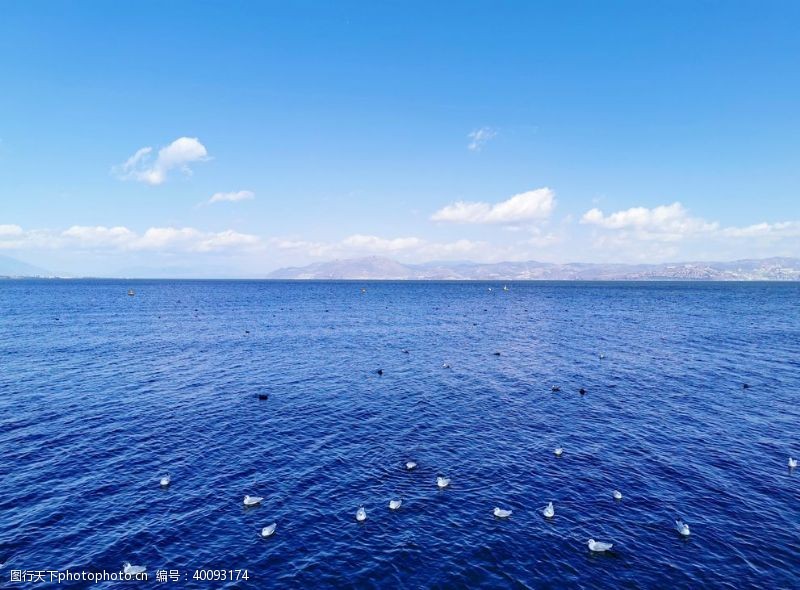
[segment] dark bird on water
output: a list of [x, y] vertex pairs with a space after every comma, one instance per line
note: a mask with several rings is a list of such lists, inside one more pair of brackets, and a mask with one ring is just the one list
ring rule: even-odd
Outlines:
[[499, 356], [502, 354], [498, 351], [493, 353], [495, 356]]
[[377, 374], [382, 376], [384, 372], [383, 369], [379, 369], [375, 372], [377, 372]]
[[401, 352], [405, 354], [409, 354], [409, 350], [407, 349], [402, 349], [402, 351]]
[[745, 382], [742, 386], [743, 389], [749, 389], [750, 387], [750, 385], [746, 383]]
[[263, 401], [264, 400], [268, 400], [269, 396], [267, 393], [259, 393], [258, 395], [258, 399]]
[[585, 388], [580, 388], [579, 391], [580, 394], [583, 395], [587, 392], [586, 391]]
[[551, 387], [551, 391], [554, 392], [558, 392], [560, 391], [560, 387], [555, 385]]

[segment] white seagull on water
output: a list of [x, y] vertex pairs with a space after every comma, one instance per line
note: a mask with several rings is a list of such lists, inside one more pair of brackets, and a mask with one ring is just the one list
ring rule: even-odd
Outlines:
[[684, 537], [689, 537], [690, 533], [689, 525], [685, 523], [680, 519], [675, 521], [675, 528], [680, 535]]
[[563, 454], [564, 450], [562, 447], [556, 447], [554, 450], [554, 454], [559, 457]]
[[441, 477], [443, 476], [438, 476], [437, 479], [437, 486], [441, 489], [443, 489], [449, 486], [451, 481], [449, 478]]
[[171, 481], [171, 477], [170, 477], [169, 473], [167, 473], [160, 478], [160, 484], [162, 487], [166, 487], [170, 485]]
[[788, 467], [791, 469], [797, 468], [798, 464], [798, 460], [791, 457], [789, 457], [788, 463]]
[[276, 523], [273, 523], [261, 529], [261, 537], [266, 538], [274, 534], [274, 533], [276, 529]]
[[144, 573], [146, 571], [146, 567], [144, 566], [131, 565], [128, 561], [123, 564], [123, 573], [127, 575], [135, 575]]
[[406, 469], [408, 470], [412, 470], [416, 468], [417, 467], [417, 463], [413, 461], [407, 461], [405, 464]]
[[613, 546], [613, 544], [604, 542], [596, 541], [593, 539], [588, 539], [588, 547], [590, 551], [595, 552], [604, 552], [610, 550]]
[[358, 522], [362, 522], [366, 520], [367, 516], [366, 512], [363, 506], [360, 506], [356, 513], [356, 519]]
[[391, 510], [396, 510], [400, 508], [402, 504], [402, 499], [397, 499], [399, 500], [390, 500], [388, 505]]
[[553, 502], [552, 501], [548, 503], [548, 505], [543, 509], [542, 513], [545, 518], [552, 518], [555, 514]]
[[617, 500], [621, 500], [623, 496], [622, 497], [622, 493], [618, 490], [614, 490], [612, 493], [614, 499]]
[[242, 503], [246, 506], [254, 506], [259, 505], [262, 501], [264, 497], [260, 497], [245, 495]]
[[501, 518], [507, 518], [511, 516], [512, 512], [512, 510], [508, 510], [499, 508], [500, 507], [495, 507], [493, 511], [493, 515], [496, 517]]

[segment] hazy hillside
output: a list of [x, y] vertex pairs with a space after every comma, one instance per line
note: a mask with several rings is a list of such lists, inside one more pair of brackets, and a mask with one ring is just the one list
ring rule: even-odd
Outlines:
[[267, 277], [275, 279], [306, 279], [310, 280], [333, 279], [396, 280], [714, 280], [800, 280], [800, 259], [786, 258], [773, 258], [757, 260], [742, 260], [730, 262], [693, 262], [644, 265], [572, 263], [568, 264], [556, 264], [531, 261], [527, 262], [507, 262], [488, 264], [465, 262], [440, 262], [415, 265], [403, 264], [390, 259], [378, 257], [370, 257], [316, 263], [308, 266], [279, 269]]

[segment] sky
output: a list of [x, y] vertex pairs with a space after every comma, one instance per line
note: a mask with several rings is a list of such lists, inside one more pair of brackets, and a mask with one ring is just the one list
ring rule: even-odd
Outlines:
[[0, 254], [55, 272], [80, 276], [144, 276], [259, 277], [277, 268], [335, 259], [376, 255], [406, 262], [444, 261], [653, 262], [800, 256], [800, 2], [666, 2], [419, 2], [415, 1], [311, 2], [136, 2], [28, 0], [0, 4]]

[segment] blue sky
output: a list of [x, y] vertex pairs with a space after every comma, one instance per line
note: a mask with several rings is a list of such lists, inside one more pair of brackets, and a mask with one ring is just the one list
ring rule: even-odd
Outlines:
[[58, 272], [101, 275], [174, 273], [201, 276], [258, 276], [280, 266], [375, 254], [413, 263], [430, 260], [658, 261], [800, 255], [800, 34], [800, 4], [792, 2], [463, 2], [434, 6], [427, 2], [49, 2], [4, 2], [0, 8], [0, 253]]

